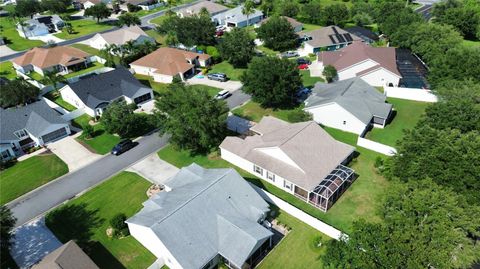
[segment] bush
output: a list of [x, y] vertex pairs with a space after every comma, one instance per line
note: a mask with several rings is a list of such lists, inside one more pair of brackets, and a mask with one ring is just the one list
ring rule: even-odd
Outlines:
[[125, 222], [127, 218], [125, 214], [121, 213], [117, 213], [110, 221], [110, 226], [116, 231], [121, 231], [127, 228], [128, 230], [128, 227], [126, 223]]
[[308, 121], [312, 120], [312, 115], [302, 110], [296, 110], [290, 113], [289, 113], [287, 117], [290, 122], [294, 123]]
[[141, 10], [142, 8], [138, 6], [128, 3], [127, 6], [128, 12], [136, 12]]
[[83, 133], [85, 137], [85, 138], [89, 139], [94, 137], [94, 127], [87, 123], [87, 125], [83, 126]]
[[219, 52], [217, 48], [213, 46], [207, 46], [206, 49], [206, 53], [212, 57], [212, 61], [215, 63], [219, 63], [221, 61], [221, 57]]

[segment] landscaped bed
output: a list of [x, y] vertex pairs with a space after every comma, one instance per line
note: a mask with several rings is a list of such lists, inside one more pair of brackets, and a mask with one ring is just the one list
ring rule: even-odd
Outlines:
[[65, 28], [62, 32], [53, 35], [61, 39], [72, 39], [76, 38], [93, 33], [104, 31], [112, 28], [113, 26], [109, 24], [103, 23], [97, 23], [96, 20], [86, 19], [80, 20], [73, 20], [69, 21], [73, 28], [74, 33], [69, 34]]
[[[89, 191], [78, 198], [71, 201], [47, 214], [46, 219], [47, 226], [63, 244], [73, 238], [79, 245], [92, 259], [100, 268], [146, 268], [152, 264], [156, 258], [136, 240], [131, 235], [120, 239], [108, 237], [106, 233], [110, 219], [118, 213], [122, 213], [129, 217], [138, 212], [142, 207], [142, 203], [147, 200], [146, 191], [151, 184], [143, 178], [134, 173], [122, 172]], [[129, 198], [125, 199], [127, 193]]]
[[68, 173], [68, 166], [59, 158], [55, 154], [49, 153], [47, 154], [42, 154], [31, 157], [23, 161], [15, 163], [14, 165], [0, 172], [0, 204], [4, 204], [46, 183], [67, 173]]

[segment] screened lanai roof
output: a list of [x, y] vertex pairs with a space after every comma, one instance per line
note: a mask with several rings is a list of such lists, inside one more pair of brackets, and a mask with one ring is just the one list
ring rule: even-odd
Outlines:
[[351, 179], [351, 176], [355, 171], [343, 165], [338, 165], [330, 174], [326, 176], [324, 180], [313, 190], [313, 192], [327, 199], [331, 197], [340, 186]]

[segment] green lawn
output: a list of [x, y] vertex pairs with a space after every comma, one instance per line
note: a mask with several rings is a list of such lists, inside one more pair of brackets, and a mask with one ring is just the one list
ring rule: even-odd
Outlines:
[[305, 24], [307, 23], [303, 24], [303, 31], [307, 32], [315, 30], [322, 28], [322, 26], [313, 24]]
[[44, 78], [41, 74], [34, 71], [32, 71], [28, 73], [28, 76], [34, 80], [37, 80], [35, 81], [41, 82]]
[[0, 204], [4, 204], [46, 183], [67, 173], [68, 173], [68, 166], [59, 158], [53, 154], [41, 154], [17, 163], [15, 165], [0, 172]]
[[[157, 17], [149, 21], [152, 23], [159, 25], [168, 17], [166, 16], [161, 16]], [[154, 31], [156, 30], [151, 30]]]
[[6, 17], [1, 17], [0, 20], [1, 29], [0, 34], [5, 40], [9, 48], [16, 51], [21, 51], [29, 49], [35, 47], [44, 45], [45, 43], [39, 40], [31, 40], [21, 37], [16, 29], [16, 25], [10, 18]]
[[303, 85], [306, 87], [312, 87], [314, 86], [316, 82], [322, 82], [326, 81], [322, 78], [320, 77], [311, 77], [310, 75], [310, 71], [308, 70], [300, 70], [300, 72], [302, 79]]
[[145, 75], [135, 74], [134, 76], [144, 85], [153, 89], [155, 95], [160, 96], [167, 92], [169, 84], [164, 83], [154, 82], [152, 77]]
[[77, 198], [48, 213], [46, 217], [46, 224], [61, 242], [66, 242], [73, 239], [77, 242], [100, 268], [146, 268], [152, 264], [156, 258], [136, 240], [131, 236], [120, 239], [110, 238], [106, 235], [106, 230], [109, 226], [110, 218], [119, 213], [123, 213], [129, 217], [135, 214], [142, 208], [142, 204], [147, 198], [145, 193], [151, 183], [136, 174], [127, 172], [122, 172]]
[[17, 76], [14, 68], [13, 67], [12, 62], [8, 61], [6, 61], [0, 63], [0, 76], [4, 77], [10, 80], [15, 79]]
[[[165, 41], [165, 36], [158, 33], [155, 29], [153, 29], [145, 31], [146, 34], [155, 39], [157, 43], [161, 44], [161, 46], [166, 46]], [[158, 18], [162, 18], [166, 16], [160, 16], [162, 17], [158, 17]]]
[[68, 73], [70, 74], [65, 75], [65, 78], [70, 78], [82, 75], [87, 73], [104, 67], [104, 65], [98, 62], [94, 62], [90, 64], [88, 68], [80, 70], [76, 72]]
[[265, 116], [274, 116], [285, 121], [289, 121], [289, 115], [303, 109], [303, 104], [297, 107], [292, 109], [280, 109], [274, 110], [270, 108], [262, 108], [258, 102], [250, 101], [243, 105], [239, 107], [231, 112], [236, 115], [253, 121], [258, 122]]
[[273, 50], [262, 45], [263, 46], [258, 46], [255, 48], [261, 51], [266, 55], [269, 56], [275, 56], [281, 53], [278, 51]]
[[54, 102], [68, 111], [72, 111], [76, 109], [76, 107], [75, 107], [64, 100], [63, 99], [58, 90], [56, 91], [51, 91], [44, 95], [46, 98]]
[[[101, 53], [100, 51], [85, 44], [76, 43], [71, 45], [70, 46], [81, 50], [92, 55], [96, 55], [97, 56], [102, 57]], [[117, 65], [120, 61], [120, 59], [118, 56], [114, 56], [114, 61]]]
[[235, 68], [230, 64], [226, 61], [223, 61], [223, 62], [213, 65], [210, 71], [208, 72], [213, 73], [226, 73], [229, 79], [238, 81], [245, 70], [240, 68]]
[[202, 90], [202, 89], [207, 91], [210, 96], [214, 97], [219, 91], [224, 90], [222, 89], [213, 87], [204, 85], [191, 85], [187, 87], [189, 87], [196, 90]]
[[463, 40], [463, 44], [468, 47], [480, 47], [480, 41], [479, 41]]
[[416, 124], [420, 119], [429, 103], [412, 101], [393, 98], [387, 98], [387, 101], [392, 104], [395, 111], [393, 112], [395, 113], [392, 121], [384, 129], [378, 128], [374, 128], [366, 134], [366, 138], [391, 146], [395, 146], [399, 140], [403, 137], [403, 130], [408, 129], [414, 128]]
[[[111, 134], [105, 131], [105, 129], [102, 123], [97, 123], [99, 124], [94, 125], [94, 137], [88, 140], [83, 134], [76, 138], [77, 140], [91, 151], [103, 155], [109, 153], [114, 146], [120, 142], [120, 137]], [[91, 119], [91, 117], [85, 114], [73, 120], [72, 124], [78, 128], [83, 128], [88, 124]]]
[[110, 29], [114, 26], [104, 23], [97, 23], [96, 20], [86, 19], [82, 19], [80, 20], [72, 20], [68, 22], [72, 24], [72, 25], [74, 32], [75, 33], [69, 34], [66, 30], [66, 29], [59, 33], [55, 34], [54, 35], [59, 38], [67, 40], [98, 32]]

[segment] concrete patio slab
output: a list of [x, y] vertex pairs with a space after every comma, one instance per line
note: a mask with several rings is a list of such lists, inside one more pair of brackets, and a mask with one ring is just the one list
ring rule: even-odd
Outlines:
[[150, 155], [146, 158], [127, 169], [127, 171], [136, 173], [155, 184], [162, 184], [177, 173], [179, 169], [176, 167], [160, 159], [156, 153]]

